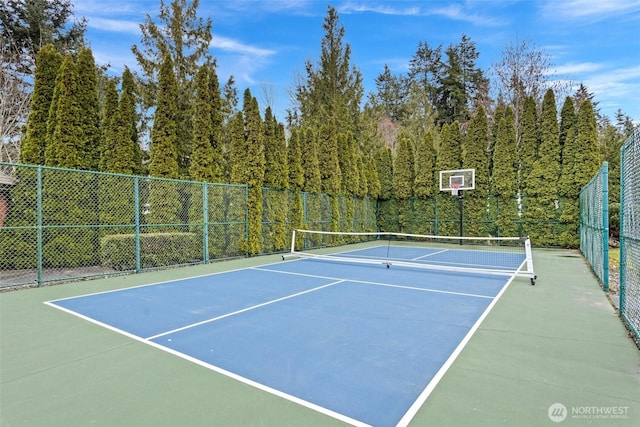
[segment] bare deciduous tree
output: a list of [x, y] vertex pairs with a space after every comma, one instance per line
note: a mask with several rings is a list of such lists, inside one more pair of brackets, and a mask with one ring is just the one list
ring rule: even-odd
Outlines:
[[1, 63], [0, 74], [0, 162], [18, 162], [19, 150], [19, 144], [24, 126], [27, 120], [30, 102], [31, 88], [26, 75], [19, 71], [18, 63], [19, 53], [15, 46], [4, 41], [0, 41], [0, 59]]

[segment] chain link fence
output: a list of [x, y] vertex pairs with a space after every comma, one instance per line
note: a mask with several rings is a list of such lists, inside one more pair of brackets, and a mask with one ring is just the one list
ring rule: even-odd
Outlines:
[[80, 171], [34, 166], [0, 164], [0, 198], [3, 208], [0, 213], [0, 286], [17, 286], [149, 270], [242, 256], [241, 244], [246, 238], [246, 221], [247, 199], [245, 186], [201, 183]]
[[640, 129], [636, 128], [633, 134], [623, 145], [621, 149], [620, 228], [620, 313], [636, 340], [640, 340]]
[[600, 170], [580, 192], [580, 248], [581, 252], [590, 265], [602, 284], [604, 292], [609, 291], [609, 258], [608, 254], [609, 236], [608, 183], [608, 163], [604, 162]]
[[[0, 287], [30, 286], [59, 281], [64, 281], [203, 263], [231, 258], [247, 256], [249, 210], [247, 186], [174, 180], [62, 169], [58, 168], [0, 163]], [[293, 228], [352, 231], [376, 231], [376, 200], [362, 198], [277, 190], [264, 188], [263, 195], [261, 231], [262, 235], [262, 254], [288, 251]]]
[[[462, 232], [463, 236], [482, 237], [502, 237], [529, 236], [533, 245], [540, 247], [578, 247], [578, 220], [578, 199], [561, 198], [548, 202], [548, 208], [542, 209], [537, 202], [531, 207], [532, 198], [523, 195], [479, 197], [470, 192], [462, 199]], [[447, 236], [459, 236], [461, 217], [459, 199], [455, 196], [441, 194], [436, 196], [400, 200], [380, 200], [378, 208], [378, 224], [381, 231]], [[543, 210], [544, 216], [537, 212], [535, 216], [531, 214], [534, 209]], [[575, 208], [575, 215], [570, 213]]]

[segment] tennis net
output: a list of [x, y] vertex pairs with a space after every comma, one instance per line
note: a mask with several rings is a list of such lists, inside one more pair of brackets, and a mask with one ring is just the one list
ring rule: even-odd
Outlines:
[[455, 271], [467, 271], [511, 276], [515, 275], [530, 278], [533, 285], [536, 277], [534, 272], [531, 245], [528, 237], [459, 237], [437, 236], [384, 232], [333, 232], [295, 229], [292, 234], [290, 256], [326, 259], [338, 261], [374, 264], [385, 264], [388, 268], [393, 265], [431, 269]]

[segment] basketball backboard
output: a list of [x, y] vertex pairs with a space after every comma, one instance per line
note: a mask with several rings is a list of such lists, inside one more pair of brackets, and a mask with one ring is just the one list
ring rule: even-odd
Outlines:
[[460, 169], [456, 170], [445, 170], [439, 172], [440, 180], [440, 191], [445, 191], [450, 192], [455, 195], [457, 195], [458, 191], [467, 190], [473, 190], [475, 187], [475, 169]]

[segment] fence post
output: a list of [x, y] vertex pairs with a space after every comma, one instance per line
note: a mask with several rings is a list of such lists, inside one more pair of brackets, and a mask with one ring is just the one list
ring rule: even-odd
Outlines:
[[623, 144], [620, 150], [620, 197], [619, 220], [620, 240], [619, 245], [620, 249], [619, 270], [619, 313], [621, 313], [623, 317], [626, 312], [626, 261], [626, 254], [623, 248], [625, 248], [624, 227], [624, 215], [623, 208], [625, 205], [625, 174], [626, 170], [625, 165], [626, 160], [625, 151], [626, 144]]
[[207, 264], [209, 263], [209, 255], [208, 222], [208, 186], [206, 180], [203, 183], [203, 228], [203, 249], [204, 263]]
[[245, 191], [245, 236], [246, 246], [245, 257], [249, 257], [250, 253], [249, 248], [249, 189], [248, 185], [244, 185]]
[[608, 293], [609, 289], [609, 282], [608, 278], [609, 274], [609, 227], [608, 188], [608, 163], [603, 161], [602, 170], [602, 180], [603, 196], [602, 194], [603, 212], [602, 224], [603, 230], [603, 273], [603, 290]]
[[37, 170], [37, 220], [37, 284], [39, 288], [43, 282], [43, 213], [43, 196], [42, 167], [38, 165]]
[[140, 214], [139, 191], [139, 177], [135, 176], [134, 179], [134, 206], [135, 214], [134, 218], [135, 224], [135, 251], [136, 273], [140, 273], [141, 271], [140, 236]]

